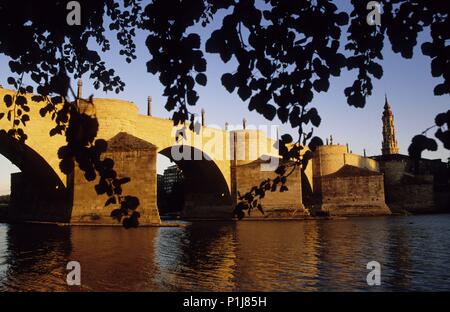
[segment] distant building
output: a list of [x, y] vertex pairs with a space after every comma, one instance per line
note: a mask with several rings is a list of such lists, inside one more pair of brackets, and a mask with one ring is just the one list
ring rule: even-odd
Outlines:
[[165, 193], [168, 194], [172, 192], [175, 184], [182, 181], [183, 177], [182, 172], [178, 167], [177, 165], [172, 165], [174, 166], [170, 166], [164, 170], [163, 181], [162, 183], [163, 187]]
[[157, 189], [158, 191], [163, 190], [164, 186], [164, 176], [161, 174], [157, 174]]
[[184, 196], [183, 175], [181, 170], [175, 165], [173, 165], [164, 170], [164, 175], [158, 175], [157, 180], [158, 185], [157, 188], [157, 203], [160, 214], [166, 214], [179, 213], [183, 209], [184, 205]]

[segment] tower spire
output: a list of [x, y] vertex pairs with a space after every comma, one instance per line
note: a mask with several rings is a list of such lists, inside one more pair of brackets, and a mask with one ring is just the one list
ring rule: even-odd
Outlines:
[[394, 154], [398, 154], [399, 150], [396, 138], [394, 123], [394, 118], [393, 113], [387, 99], [387, 95], [385, 93], [385, 102], [383, 116], [382, 115], [383, 126], [382, 135], [383, 133], [382, 152], [383, 155]]
[[385, 100], [384, 109], [390, 109], [391, 108], [388, 102], [387, 98], [387, 94], [385, 92]]

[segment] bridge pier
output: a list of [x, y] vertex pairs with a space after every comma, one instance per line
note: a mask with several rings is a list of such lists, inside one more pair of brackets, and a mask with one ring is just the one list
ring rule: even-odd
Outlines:
[[[140, 203], [137, 210], [140, 213], [139, 224], [160, 224], [160, 219], [157, 207], [156, 178], [156, 147], [152, 144], [123, 132], [121, 132], [108, 141], [108, 148], [104, 157], [111, 158], [114, 162], [114, 168], [118, 178], [129, 178], [130, 182], [122, 185], [122, 195], [128, 195], [137, 197]], [[95, 186], [99, 180], [98, 176], [96, 181], [90, 182], [84, 177], [84, 173], [77, 166], [74, 171], [73, 184], [73, 207], [71, 215], [70, 222], [74, 224], [117, 224], [117, 221], [111, 217], [111, 211], [116, 207], [112, 205], [104, 207], [108, 198], [108, 194], [98, 195], [95, 190]]]
[[[275, 191], [267, 190], [264, 197], [261, 202], [264, 212], [264, 214], [256, 209], [253, 210], [250, 216], [246, 216], [246, 218], [285, 218], [285, 219], [305, 216], [309, 214], [305, 209], [302, 200], [301, 170], [297, 166], [289, 177], [285, 185], [288, 189], [284, 192], [280, 192], [281, 182]], [[260, 183], [268, 179], [275, 179], [278, 175], [272, 171], [263, 171], [261, 166], [269, 161], [257, 160], [249, 163], [237, 164], [234, 171], [235, 173], [236, 204], [238, 201], [237, 191], [242, 195], [251, 190], [254, 186], [258, 187]], [[288, 167], [287, 171], [291, 170]]]
[[[278, 150], [274, 148], [275, 141], [266, 138], [267, 134], [261, 131], [252, 129], [246, 129], [246, 122], [244, 118], [243, 123], [244, 130], [239, 130], [233, 131], [231, 136], [233, 160], [231, 162], [231, 183], [232, 195], [234, 199], [234, 206], [239, 202], [239, 194], [243, 195], [250, 191], [253, 187], [259, 187], [262, 182], [268, 179], [274, 180], [278, 176], [275, 172], [279, 165], [285, 165], [289, 173], [289, 162], [284, 162], [278, 155]], [[287, 180], [286, 185], [288, 191], [280, 192], [281, 183], [274, 192], [268, 189], [261, 201], [264, 214], [255, 208], [250, 215], [245, 218], [286, 218], [286, 219], [305, 216], [309, 214], [304, 207], [302, 200], [302, 181], [300, 168], [296, 167]]]

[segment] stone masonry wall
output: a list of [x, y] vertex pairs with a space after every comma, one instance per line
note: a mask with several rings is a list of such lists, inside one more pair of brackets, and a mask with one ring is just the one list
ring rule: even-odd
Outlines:
[[[411, 161], [407, 159], [383, 161], [380, 162], [381, 169], [385, 176], [386, 202], [393, 212], [399, 212], [406, 211], [414, 213], [422, 213], [442, 210], [441, 198], [437, 198], [440, 194], [435, 192], [433, 188], [434, 180], [432, 174], [416, 175], [411, 172]], [[443, 201], [445, 204], [445, 197]]]
[[[263, 216], [256, 208], [250, 217], [292, 217], [298, 215], [303, 215], [307, 214], [302, 202], [301, 183], [301, 178], [300, 169], [296, 169], [293, 174], [288, 177], [287, 182], [288, 191], [284, 192], [280, 192], [279, 189], [275, 192], [267, 191], [261, 202], [265, 213]], [[274, 178], [277, 176], [274, 172], [268, 171], [261, 171], [261, 161], [256, 161], [249, 164], [240, 165], [236, 167], [236, 186], [241, 195], [251, 190], [252, 186], [259, 186], [261, 182], [268, 178]]]
[[322, 199], [321, 210], [331, 215], [356, 215], [360, 216], [365, 215], [387, 215], [391, 213], [385, 202], [383, 179], [383, 175], [374, 175], [370, 176], [334, 177], [322, 177]]
[[[108, 157], [114, 160], [114, 169], [117, 173], [119, 178], [128, 177], [132, 180], [123, 185], [123, 195], [129, 195], [138, 197], [141, 205], [136, 209], [141, 215], [139, 220], [140, 224], [159, 224], [160, 220], [157, 207], [156, 182], [156, 148], [149, 150], [137, 150], [125, 151], [119, 150], [106, 152], [104, 157]], [[110, 217], [111, 211], [118, 207], [111, 205], [105, 208], [105, 203], [108, 198], [108, 195], [97, 195], [94, 187], [99, 181], [89, 182], [86, 180], [82, 171], [76, 166], [74, 174], [74, 197], [71, 223], [90, 223], [115, 224], [118, 222]]]
[[393, 211], [397, 211], [422, 212], [431, 212], [436, 210], [434, 198], [433, 184], [395, 184], [389, 186], [389, 191], [386, 199], [389, 204], [389, 206]]
[[388, 185], [392, 185], [401, 183], [401, 180], [406, 171], [407, 163], [406, 161], [401, 160], [399, 161], [381, 161], [380, 164], [380, 169], [382, 173], [383, 171], [385, 178], [385, 184]]
[[313, 186], [314, 193], [321, 193], [321, 177], [336, 172], [344, 166], [349, 165], [370, 170], [371, 171], [379, 171], [379, 167], [378, 162], [372, 159], [355, 154], [349, 153], [347, 151], [347, 147], [343, 145], [324, 145], [319, 147], [314, 153], [312, 164]]

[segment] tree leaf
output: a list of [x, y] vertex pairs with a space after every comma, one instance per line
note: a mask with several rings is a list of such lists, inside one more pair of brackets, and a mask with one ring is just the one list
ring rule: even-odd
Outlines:
[[11, 95], [8, 94], [4, 96], [4, 101], [6, 105], [7, 108], [11, 107], [13, 103], [13, 99]]
[[235, 81], [233, 75], [229, 73], [226, 73], [222, 75], [221, 79], [222, 85], [226, 88], [229, 93], [232, 93], [234, 90], [236, 86]]
[[202, 73], [200, 73], [196, 75], [195, 81], [199, 84], [203, 86], [206, 86], [207, 82], [207, 76], [204, 74]]

